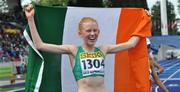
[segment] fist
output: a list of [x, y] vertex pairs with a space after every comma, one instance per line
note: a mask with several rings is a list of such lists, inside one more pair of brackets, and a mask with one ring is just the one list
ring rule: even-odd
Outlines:
[[30, 4], [26, 6], [25, 9], [25, 14], [27, 18], [28, 19], [32, 17], [34, 17], [34, 9], [32, 4]]

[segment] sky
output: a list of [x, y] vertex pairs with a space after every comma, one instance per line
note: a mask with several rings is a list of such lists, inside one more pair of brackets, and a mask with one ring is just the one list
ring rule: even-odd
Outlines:
[[[175, 9], [176, 17], [179, 18], [180, 18], [180, 14], [178, 14], [177, 3], [178, 0], [168, 0], [168, 1], [173, 3]], [[148, 6], [150, 10], [151, 8], [157, 1], [162, 1], [160, 0], [147, 0]]]

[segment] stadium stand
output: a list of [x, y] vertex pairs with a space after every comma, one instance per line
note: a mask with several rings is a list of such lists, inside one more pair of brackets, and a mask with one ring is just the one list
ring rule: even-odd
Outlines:
[[158, 49], [161, 44], [166, 45], [172, 46], [176, 48], [180, 48], [180, 43], [179, 39], [180, 41], [180, 36], [178, 35], [171, 36], [167, 35], [168, 36], [154, 36], [150, 37], [151, 43], [152, 41], [152, 46], [157, 49]]
[[151, 49], [153, 50], [153, 54], [158, 55], [155, 57], [159, 59], [156, 60], [158, 60], [172, 59], [179, 58], [180, 56], [179, 56], [180, 54], [180, 43], [179, 39], [180, 41], [180, 36], [176, 35], [171, 36], [167, 35], [168, 36], [154, 36], [150, 37], [151, 45]]
[[13, 62], [20, 61], [26, 63], [27, 63], [27, 60], [24, 59], [27, 59], [28, 51], [28, 45], [25, 39], [24, 40], [23, 31], [25, 27], [26, 23], [26, 21], [23, 12], [17, 12], [19, 13], [12, 12], [8, 12], [10, 13], [0, 13], [0, 63]]

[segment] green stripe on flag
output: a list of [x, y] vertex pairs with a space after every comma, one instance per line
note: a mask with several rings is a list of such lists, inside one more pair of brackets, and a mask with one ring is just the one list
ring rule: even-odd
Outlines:
[[[64, 26], [64, 24], [66, 13], [67, 8], [51, 7], [47, 7], [35, 5], [35, 20], [37, 28], [38, 31], [41, 38], [44, 42], [56, 44], [62, 44], [62, 38]], [[45, 52], [41, 52], [41, 53], [44, 58], [44, 65], [42, 81], [40, 81], [40, 88], [39, 91], [44, 92], [61, 92], [61, 70], [61, 56], [57, 54], [54, 54]], [[41, 66], [42, 62], [42, 60], [32, 48], [31, 47], [29, 53], [28, 72], [26, 82], [26, 92], [30, 92], [34, 91], [36, 84], [38, 81], [37, 81]]]

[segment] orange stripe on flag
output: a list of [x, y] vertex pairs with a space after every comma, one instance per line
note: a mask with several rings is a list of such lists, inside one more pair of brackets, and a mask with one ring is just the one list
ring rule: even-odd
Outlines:
[[116, 54], [115, 61], [115, 71], [114, 88], [114, 92], [150, 92], [149, 78], [148, 65], [148, 52], [147, 50], [145, 37], [149, 36], [151, 35], [150, 26], [150, 17], [145, 13], [144, 9], [140, 9], [132, 8], [134, 9], [123, 8], [120, 15], [118, 27], [117, 38], [116, 43], [121, 43], [127, 41], [131, 36], [136, 35], [141, 37], [141, 39], [140, 41], [135, 48], [130, 49]]

